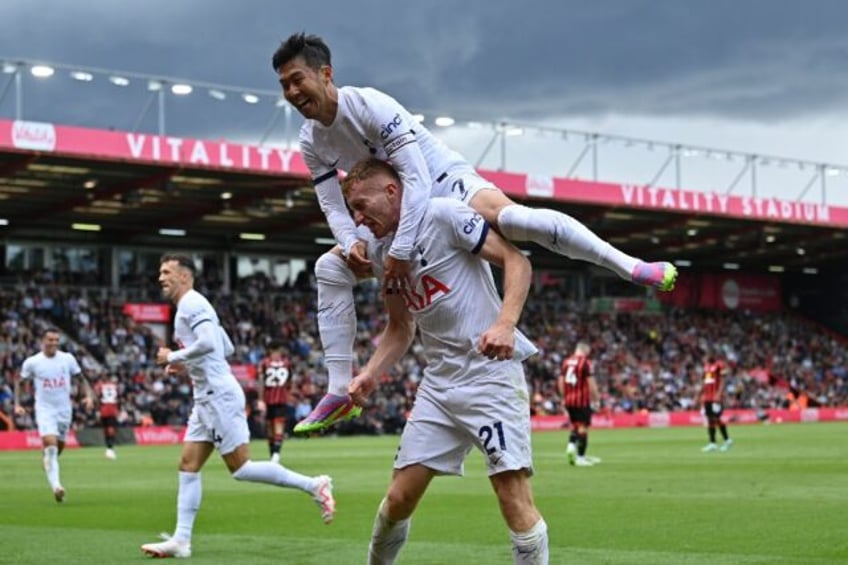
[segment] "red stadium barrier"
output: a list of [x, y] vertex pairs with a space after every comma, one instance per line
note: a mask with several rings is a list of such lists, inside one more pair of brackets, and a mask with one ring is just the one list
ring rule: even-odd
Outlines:
[[185, 432], [185, 427], [178, 427], [152, 426], [150, 427], [138, 427], [134, 428], [135, 442], [139, 445], [152, 445], [175, 444], [181, 443]]
[[[619, 428], [642, 427], [658, 428], [676, 426], [697, 426], [704, 425], [703, 415], [696, 411], [666, 413], [608, 414], [594, 414], [592, 420], [592, 428]], [[724, 415], [728, 423], [747, 424], [762, 422], [785, 423], [840, 421], [848, 421], [848, 406], [837, 408], [811, 408], [803, 410], [767, 410], [764, 418], [760, 418], [755, 410], [726, 410]], [[185, 431], [184, 427], [153, 426], [133, 428], [133, 432], [136, 445], [157, 445], [178, 444], [182, 442]], [[0, 432], [0, 451], [9, 450], [41, 449], [41, 441], [36, 430], [8, 431]], [[531, 419], [532, 431], [549, 431], [562, 430], [568, 426], [567, 416], [536, 416]], [[75, 433], [69, 431], [66, 446], [73, 448], [80, 447]]]
[[[141, 445], [154, 445], [177, 444], [181, 443], [185, 432], [185, 427], [150, 426], [152, 427], [138, 427], [133, 429], [134, 443]], [[0, 432], [0, 451], [7, 450], [41, 449], [41, 441], [36, 430], [28, 430], [26, 431], [6, 431]], [[74, 432], [69, 432], [67, 436], [66, 447], [76, 448], [81, 446]]]
[[[609, 428], [649, 427], [654, 428], [676, 426], [700, 426], [706, 424], [703, 417], [698, 410], [666, 413], [606, 414], [600, 413], [592, 415], [592, 428]], [[848, 421], [848, 406], [837, 408], [812, 408], [801, 410], [766, 410], [762, 419], [755, 410], [742, 410], [732, 409], [724, 411], [724, 418], [728, 423], [743, 424], [766, 422], [778, 423], [797, 422]], [[531, 423], [533, 431], [544, 431], [561, 430], [569, 425], [567, 415], [533, 417]]]
[[[42, 442], [36, 430], [27, 430], [25, 431], [8, 431], [0, 432], [0, 450], [42, 449]], [[75, 448], [80, 447], [74, 432], [69, 432], [66, 437], [66, 447], [71, 448]]]

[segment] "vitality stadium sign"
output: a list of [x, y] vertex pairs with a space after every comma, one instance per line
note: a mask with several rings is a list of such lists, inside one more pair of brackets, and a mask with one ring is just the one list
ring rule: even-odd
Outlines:
[[824, 204], [786, 200], [774, 197], [760, 198], [725, 194], [712, 191], [698, 191], [629, 184], [609, 183], [488, 171], [480, 171], [484, 176], [511, 195], [553, 199], [563, 201], [605, 205], [612, 207], [641, 208], [680, 213], [738, 217], [743, 219], [790, 223], [812, 224], [825, 226], [848, 227], [848, 209]]
[[308, 172], [299, 152], [277, 147], [234, 143], [223, 140], [203, 140], [127, 132], [99, 130], [40, 122], [0, 120], [0, 148], [44, 152], [103, 159], [124, 161], [128, 160], [171, 165], [176, 164], [189, 167], [231, 169], [262, 173], [290, 173], [308, 176]]
[[[237, 170], [270, 175], [289, 174], [309, 179], [309, 173], [299, 151], [272, 146], [243, 144], [220, 140], [204, 140], [140, 133], [101, 130], [38, 122], [0, 120], [0, 149], [23, 152], [41, 152], [117, 161], [131, 161], [196, 168]], [[808, 224], [836, 227], [848, 227], [848, 208], [808, 202], [791, 201], [773, 197], [763, 198], [730, 195], [713, 191], [698, 191], [629, 184], [608, 183], [506, 172], [479, 171], [508, 194], [519, 197], [534, 197], [615, 207], [642, 208], [687, 214], [729, 216], [752, 220]]]

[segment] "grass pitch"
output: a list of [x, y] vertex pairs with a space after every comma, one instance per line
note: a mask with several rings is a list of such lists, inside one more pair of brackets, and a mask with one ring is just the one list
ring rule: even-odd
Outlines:
[[[823, 564], [848, 562], [848, 472], [848, 423], [731, 426], [736, 443], [729, 453], [700, 453], [707, 437], [703, 428], [592, 430], [588, 452], [604, 460], [594, 468], [569, 467], [564, 452], [567, 432], [547, 432], [534, 435], [536, 474], [533, 481], [538, 506], [548, 522], [552, 563], [623, 564]], [[179, 447], [118, 447], [118, 461], [106, 460], [100, 447], [69, 450], [60, 458], [62, 481], [69, 494], [64, 505], [55, 504], [42, 470], [39, 451], [0, 452], [0, 562], [19, 564], [66, 563], [131, 563], [146, 560], [138, 546], [157, 539], [158, 532], [174, 530]], [[234, 481], [215, 455], [203, 471], [204, 497], [193, 535], [193, 563], [364, 564], [374, 514], [387, 484], [398, 438], [326, 438], [287, 441], [283, 449], [283, 464], [301, 473], [333, 475], [339, 511], [333, 524], [325, 527], [311, 498], [297, 491]], [[465, 478], [436, 478], [416, 513], [409, 541], [398, 559], [401, 564], [512, 564], [509, 541], [479, 455], [475, 453], [467, 461]], [[254, 459], [268, 457], [265, 443], [253, 442]]]

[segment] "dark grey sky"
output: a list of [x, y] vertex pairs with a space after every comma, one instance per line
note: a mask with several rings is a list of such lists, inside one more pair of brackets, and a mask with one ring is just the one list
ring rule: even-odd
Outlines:
[[[479, 120], [511, 119], [600, 129], [615, 133], [751, 150], [761, 143], [765, 152], [845, 162], [843, 132], [848, 122], [848, 2], [840, 0], [559, 0], [517, 2], [513, 0], [342, 0], [299, 2], [276, 0], [146, 0], [140, 3], [120, 0], [3, 0], [0, 4], [0, 57], [17, 57], [156, 74], [270, 90], [278, 87], [268, 60], [279, 41], [297, 30], [323, 35], [333, 49], [338, 84], [371, 85], [387, 91], [411, 109]], [[54, 117], [58, 105], [28, 86], [28, 109], [52, 120], [95, 126], [119, 95], [115, 90], [59, 90], [66, 118]], [[207, 123], [207, 136], [217, 133], [200, 103], [175, 102], [168, 116], [173, 124], [184, 118]], [[109, 125], [126, 129], [137, 121], [146, 96], [139, 93], [128, 111]], [[239, 125], [217, 126], [223, 136], [242, 126], [261, 130], [269, 115], [234, 118]], [[0, 103], [0, 114], [9, 115], [10, 96]], [[214, 115], [218, 123], [231, 111], [222, 106]]]
[[109, 0], [4, 0], [0, 5], [0, 54], [179, 76], [264, 89], [276, 86], [267, 62], [278, 40], [297, 30], [323, 34], [334, 50], [338, 83], [378, 85], [411, 106], [457, 112], [528, 117], [611, 112], [650, 114], [704, 114], [758, 120], [819, 112], [848, 105], [848, 33], [848, 4], [839, 0], [620, 0], [598, 1], [429, 0], [401, 2], [387, 0], [290, 2], [286, 1], [162, 0], [131, 2]]

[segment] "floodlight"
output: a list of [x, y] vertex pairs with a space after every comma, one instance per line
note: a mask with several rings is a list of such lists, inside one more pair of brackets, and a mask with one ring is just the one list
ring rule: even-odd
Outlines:
[[33, 76], [39, 78], [46, 78], [50, 77], [54, 74], [55, 70], [51, 67], [46, 65], [35, 65], [31, 67], [30, 71]]

